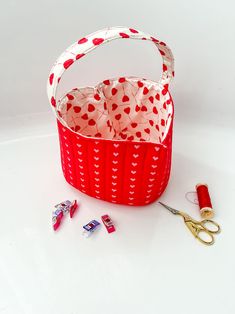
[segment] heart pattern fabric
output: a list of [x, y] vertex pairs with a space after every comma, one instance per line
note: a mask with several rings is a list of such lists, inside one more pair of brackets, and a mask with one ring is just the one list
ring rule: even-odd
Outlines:
[[173, 113], [173, 106], [171, 97], [167, 89], [152, 81], [133, 77], [121, 77], [114, 79], [108, 79], [97, 85], [95, 88], [87, 87], [79, 89], [74, 89], [61, 99], [57, 112], [63, 124], [75, 132], [87, 137], [103, 138], [109, 140], [148, 141], [154, 143], [162, 143], [166, 135], [172, 119]]

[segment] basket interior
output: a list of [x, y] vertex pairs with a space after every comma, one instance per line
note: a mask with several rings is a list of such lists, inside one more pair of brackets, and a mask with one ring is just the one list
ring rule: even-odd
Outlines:
[[122, 77], [104, 81], [95, 87], [87, 87], [78, 89], [74, 89], [65, 95], [61, 100], [57, 109], [58, 117], [62, 123], [78, 134], [89, 137], [97, 137], [112, 140], [123, 140], [146, 141], [157, 143], [161, 143], [166, 136], [172, 120], [173, 112], [173, 104], [169, 92], [153, 81], [131, 77]]

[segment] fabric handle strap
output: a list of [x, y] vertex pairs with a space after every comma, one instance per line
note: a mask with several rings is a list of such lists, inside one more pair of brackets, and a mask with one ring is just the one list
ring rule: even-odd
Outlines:
[[132, 28], [122, 27], [111, 27], [91, 34], [85, 37], [80, 39], [69, 47], [57, 60], [50, 71], [47, 88], [48, 97], [50, 102], [53, 107], [57, 108], [57, 101], [56, 96], [58, 85], [63, 74], [75, 61], [80, 59], [88, 53], [100, 45], [116, 39], [130, 39], [148, 40], [153, 42], [157, 47], [162, 57], [163, 61], [163, 69], [162, 76], [159, 83], [164, 87], [162, 88], [167, 88], [170, 82], [174, 75], [174, 59], [171, 51], [169, 47], [163, 42], [158, 40], [150, 35], [138, 30]]

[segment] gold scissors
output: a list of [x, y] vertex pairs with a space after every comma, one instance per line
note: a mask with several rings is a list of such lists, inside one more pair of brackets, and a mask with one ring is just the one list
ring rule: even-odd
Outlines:
[[[214, 242], [214, 234], [218, 234], [219, 233], [221, 229], [219, 225], [215, 222], [214, 221], [209, 219], [205, 219], [201, 221], [197, 221], [195, 220], [187, 214], [178, 210], [175, 209], [161, 202], [158, 202], [172, 213], [176, 215], [180, 215], [184, 220], [184, 222], [188, 228], [194, 236], [196, 238], [202, 243], [208, 245], [212, 245]], [[213, 228], [208, 227], [208, 225], [213, 226]], [[207, 240], [209, 241], [204, 240], [205, 235]]]

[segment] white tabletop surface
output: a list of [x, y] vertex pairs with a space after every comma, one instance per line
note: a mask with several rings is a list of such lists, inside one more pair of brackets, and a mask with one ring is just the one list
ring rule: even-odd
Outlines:
[[[185, 192], [194, 190], [195, 183], [204, 182], [208, 184], [216, 215], [214, 219], [221, 225], [222, 231], [216, 238], [214, 246], [208, 247], [198, 242], [186, 228], [181, 218], [173, 215], [156, 203], [143, 207], [132, 207], [115, 205], [88, 197], [68, 185], [64, 180], [61, 169], [57, 133], [52, 113], [18, 117], [2, 121], [0, 128], [0, 181], [1, 187], [0, 234], [0, 314], [88, 314], [99, 313], [106, 314], [129, 313], [142, 314], [189, 313], [194, 314], [210, 312], [214, 314], [221, 313], [233, 313], [235, 306], [235, 263], [234, 234], [235, 230], [234, 183], [234, 134], [231, 129], [220, 126], [213, 128], [197, 124], [188, 126], [176, 125], [174, 135], [173, 161], [171, 177], [168, 187], [161, 200], [199, 219], [198, 207], [185, 199]], [[77, 199], [81, 205], [72, 221], [67, 216], [58, 232], [53, 232], [51, 224], [51, 215], [54, 205], [66, 199]], [[91, 237], [87, 239], [82, 236], [82, 226], [92, 219], [100, 219], [101, 215], [108, 213], [115, 223], [117, 231], [109, 235], [103, 227]]]

